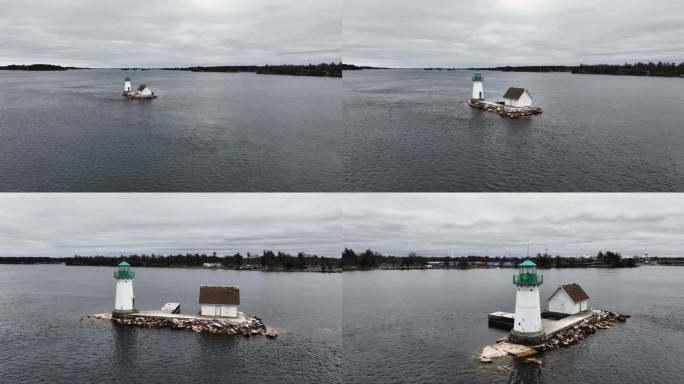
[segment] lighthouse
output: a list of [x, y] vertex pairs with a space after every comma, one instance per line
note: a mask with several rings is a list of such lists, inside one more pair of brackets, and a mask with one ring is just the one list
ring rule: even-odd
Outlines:
[[130, 268], [130, 264], [123, 260], [118, 266], [117, 271], [113, 273], [116, 280], [115, 305], [113, 313], [116, 314], [131, 313], [135, 312], [134, 304], [133, 281], [135, 274]]
[[479, 100], [484, 100], [484, 95], [483, 82], [484, 78], [480, 71], [475, 71], [472, 77], [473, 85], [472, 95], [472, 99]]
[[544, 333], [542, 328], [540, 302], [539, 287], [543, 282], [543, 276], [537, 273], [537, 267], [535, 263], [529, 259], [518, 265], [519, 269], [517, 274], [513, 276], [513, 282], [516, 287], [516, 303], [514, 319], [514, 327], [511, 333], [511, 340], [522, 344], [535, 345], [542, 342], [544, 338]]
[[131, 83], [131, 79], [128, 77], [126, 77], [124, 81], [124, 93], [133, 91], [132, 90]]

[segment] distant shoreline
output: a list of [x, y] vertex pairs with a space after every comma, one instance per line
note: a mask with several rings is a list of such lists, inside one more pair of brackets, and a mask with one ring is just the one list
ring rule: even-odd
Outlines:
[[242, 270], [272, 272], [292, 272], [296, 271], [332, 273], [341, 272], [340, 258], [327, 257], [307, 254], [300, 252], [296, 255], [283, 252], [274, 252], [266, 249], [261, 255], [248, 253], [244, 256], [239, 253], [232, 255], [204, 254], [194, 253], [170, 255], [155, 255], [88, 256], [58, 257], [0, 257], [0, 265], [6, 264], [19, 265], [32, 265], [43, 264], [73, 266], [89, 266], [110, 267], [118, 265], [122, 261], [127, 261], [132, 266], [138, 268], [148, 267], [159, 268], [172, 268]]
[[44, 64], [32, 64], [30, 65], [16, 65], [0, 66], [0, 70], [15, 71], [60, 71], [75, 70], [88, 69], [90, 68], [70, 67], [63, 67], [58, 65]]
[[679, 64], [658, 62], [658, 63], [648, 62], [650, 63], [638, 63], [618, 65], [601, 64], [593, 65], [589, 65], [581, 64], [577, 66], [506, 66], [483, 68], [467, 68], [473, 70], [477, 69], [484, 70], [508, 72], [568, 72], [574, 74], [588, 74], [609, 75], [632, 76], [661, 77], [684, 77], [684, 62]]
[[555, 73], [587, 74], [623, 76], [684, 78], [684, 62], [678, 64], [673, 62], [669, 63], [658, 62], [658, 63], [648, 62], [650, 63], [638, 63], [618, 65], [605, 64], [589, 65], [582, 64], [573, 66], [563, 65], [515, 66], [475, 67], [464, 68], [450, 67], [435, 67], [395, 68], [360, 66], [350, 64], [344, 64], [343, 70], [382, 69], [422, 69], [426, 71], [448, 71], [481, 70], [507, 72], [522, 72]]
[[162, 68], [162, 70], [175, 70], [195, 72], [239, 73], [241, 72], [250, 73], [254, 73], [264, 75], [281, 75], [298, 76], [321, 77], [342, 77], [342, 63], [320, 63], [322, 64], [296, 65], [276, 65], [254, 66], [211, 66], [205, 67], [201, 66], [176, 68]]
[[[321, 64], [293, 65], [235, 66], [204, 66], [182, 67], [152, 68], [125, 67], [123, 68], [100, 68], [103, 69], [119, 69], [123, 71], [143, 71], [156, 70], [202, 72], [225, 73], [252, 73], [268, 75], [282, 75], [316, 77], [328, 77], [341, 78], [343, 63], [319, 63]], [[91, 69], [93, 68], [63, 67], [58, 65], [46, 64], [33, 64], [29, 65], [16, 65], [0, 66], [0, 70], [15, 71], [62, 71], [82, 69]]]

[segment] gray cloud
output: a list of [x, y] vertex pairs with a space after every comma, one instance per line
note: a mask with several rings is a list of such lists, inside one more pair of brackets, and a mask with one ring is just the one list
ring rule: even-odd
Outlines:
[[342, 236], [344, 245], [359, 250], [370, 248], [389, 254], [406, 255], [413, 250], [424, 255], [485, 255], [500, 256], [504, 255], [525, 256], [528, 244], [532, 253], [543, 252], [547, 245], [550, 253], [568, 256], [591, 255], [600, 250], [617, 250], [628, 256], [638, 255], [683, 256], [684, 236], [684, 195], [675, 194], [479, 194], [393, 194], [379, 195], [357, 194], [343, 196]]
[[222, 253], [245, 252], [259, 252], [264, 249], [270, 249], [294, 252], [302, 251], [328, 256], [340, 256], [339, 202], [335, 195], [279, 194], [12, 194], [1, 194], [0, 199], [0, 256], [59, 256], [153, 252], [160, 253], [205, 251]]
[[424, 255], [505, 255], [524, 256], [529, 244], [531, 253], [543, 252], [547, 246], [552, 254], [571, 256], [595, 253], [599, 250], [617, 250], [628, 256], [638, 255], [683, 256], [684, 242], [684, 194], [466, 194], [247, 194], [0, 194], [0, 256], [69, 256], [75, 254], [166, 253], [203, 251], [220, 253], [257, 252], [267, 248], [296, 252], [301, 251], [338, 258], [344, 246], [359, 250], [370, 248], [387, 254], [406, 255], [413, 250]]
[[283, 2], [276, 0], [157, 0], [135, 1], [69, 0], [49, 1], [27, 0], [0, 0], [0, 36], [0, 64], [52, 63], [66, 65], [101, 67], [205, 65], [219, 65], [299, 63], [336, 61], [341, 59], [341, 0], [307, 0], [292, 2]]
[[343, 61], [356, 64], [401, 67], [444, 66], [482, 66], [539, 64], [620, 63], [627, 61], [667, 60], [683, 61], [684, 41], [679, 37], [684, 35], [684, 9], [678, 0], [608, 0], [604, 1], [586, 0], [565, 1], [545, 0], [431, 0], [418, 2], [409, 0], [344, 0]]

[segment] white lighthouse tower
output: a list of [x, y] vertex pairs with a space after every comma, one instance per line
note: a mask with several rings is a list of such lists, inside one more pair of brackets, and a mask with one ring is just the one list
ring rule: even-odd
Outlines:
[[543, 282], [543, 277], [537, 273], [537, 268], [535, 263], [528, 259], [519, 265], [519, 273], [513, 276], [513, 282], [516, 286], [516, 305], [514, 319], [514, 327], [511, 333], [511, 340], [522, 344], [535, 345], [541, 343], [544, 338], [544, 333], [542, 328], [539, 289], [539, 287]]
[[132, 80], [128, 77], [126, 77], [124, 81], [124, 93], [133, 91], [132, 90], [131, 81]]
[[135, 273], [130, 269], [130, 264], [123, 260], [118, 266], [118, 270], [113, 274], [116, 280], [115, 303], [113, 314], [132, 313], [136, 311], [134, 307], [133, 280]]
[[473, 82], [472, 99], [477, 100], [484, 100], [484, 93], [483, 84], [484, 78], [480, 71], [475, 71], [472, 78]]

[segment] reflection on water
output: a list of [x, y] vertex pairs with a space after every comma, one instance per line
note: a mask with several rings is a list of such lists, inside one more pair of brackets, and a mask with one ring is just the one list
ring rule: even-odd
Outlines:
[[114, 349], [112, 354], [113, 360], [113, 366], [114, 370], [122, 372], [133, 371], [133, 368], [139, 360], [138, 353], [136, 334], [138, 330], [134, 328], [112, 323], [112, 328], [114, 335]]
[[543, 383], [543, 374], [540, 362], [532, 361], [525, 359], [520, 359], [516, 358], [512, 360], [513, 368], [510, 374], [508, 382], [510, 384], [539, 384]]

